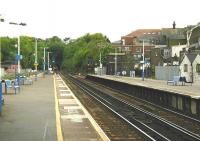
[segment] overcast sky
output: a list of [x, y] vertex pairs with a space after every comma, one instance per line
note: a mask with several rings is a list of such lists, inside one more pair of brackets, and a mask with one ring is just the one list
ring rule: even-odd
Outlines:
[[200, 2], [199, 0], [0, 0], [0, 13], [7, 22], [13, 21], [14, 22], [26, 22], [28, 26], [24, 27], [10, 25], [7, 23], [0, 23], [0, 34], [3, 35], [15, 36], [20, 35], [28, 35], [43, 38], [50, 37], [55, 35], [62, 38], [66, 37], [75, 38], [79, 37], [87, 33], [93, 33], [100, 32], [107, 36], [112, 41], [119, 40], [122, 36], [127, 34], [134, 30], [144, 28], [153, 28], [172, 27], [173, 21], [176, 21], [177, 27], [182, 27], [200, 22], [199, 6]]

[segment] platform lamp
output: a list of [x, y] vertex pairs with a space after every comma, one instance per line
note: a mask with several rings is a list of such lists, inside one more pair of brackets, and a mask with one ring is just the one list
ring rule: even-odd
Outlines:
[[48, 62], [46, 63], [48, 63], [47, 67], [48, 67], [48, 74], [50, 70], [49, 69], [50, 69], [49, 65], [50, 67], [50, 56], [49, 58], [50, 53], [51, 53], [53, 52], [48, 52]]
[[[0, 116], [2, 112], [2, 104], [3, 100], [2, 95], [2, 77], [1, 79], [2, 75], [1, 60], [1, 36], [0, 39]], [[4, 19], [1, 15], [0, 13], [0, 22], [4, 22]]]
[[144, 57], [145, 54], [144, 49], [144, 38], [142, 42], [143, 49], [143, 53], [142, 54], [143, 58], [142, 63], [142, 81], [144, 81], [144, 62], [145, 64]]
[[[18, 52], [16, 56], [16, 60], [18, 63], [17, 76], [17, 80], [19, 86], [20, 84], [20, 61], [22, 58], [22, 56], [20, 54], [20, 36], [18, 36]], [[14, 25], [22, 26], [26, 26], [28, 24], [24, 23], [20, 22], [22, 23], [10, 22], [9, 23], [9, 24]]]

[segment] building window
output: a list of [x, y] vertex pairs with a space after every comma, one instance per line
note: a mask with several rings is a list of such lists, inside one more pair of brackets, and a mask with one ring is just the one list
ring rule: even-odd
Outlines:
[[184, 72], [188, 72], [188, 64], [184, 64]]
[[197, 64], [196, 67], [196, 71], [199, 75], [200, 73], [200, 64]]
[[125, 45], [125, 39], [122, 39], [122, 45]]
[[136, 52], [140, 53], [141, 52], [141, 48], [136, 48]]
[[125, 51], [129, 51], [129, 47], [125, 47]]

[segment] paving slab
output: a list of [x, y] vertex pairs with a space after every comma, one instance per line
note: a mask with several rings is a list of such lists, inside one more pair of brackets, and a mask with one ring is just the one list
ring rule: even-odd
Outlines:
[[5, 104], [2, 110], [2, 116], [0, 116], [0, 141], [57, 141], [56, 126], [55, 107], [54, 90], [54, 86], [53, 79], [52, 75], [46, 75], [46, 78], [38, 77], [37, 81], [34, 81], [33, 85], [23, 85], [21, 91], [15, 95], [3, 95], [5, 100]]
[[55, 75], [56, 86], [56, 90], [60, 115], [61, 123], [62, 128], [63, 140], [70, 141], [108, 141], [109, 139], [87, 111], [75, 96], [73, 93], [65, 83], [65, 81], [61, 82], [61, 78], [58, 74], [56, 77]]

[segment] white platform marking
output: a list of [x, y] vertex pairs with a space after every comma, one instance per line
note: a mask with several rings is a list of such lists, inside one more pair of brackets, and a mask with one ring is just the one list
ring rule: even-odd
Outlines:
[[63, 97], [69, 97], [73, 95], [70, 93], [60, 93], [60, 96]]
[[64, 109], [81, 109], [81, 107], [79, 106], [64, 106]]
[[58, 102], [59, 100], [59, 104], [63, 105], [64, 104], [77, 104], [76, 100], [74, 99], [59, 99]]
[[58, 90], [61, 92], [71, 92], [68, 90]]
[[61, 115], [61, 118], [66, 119], [79, 118], [88, 118], [84, 115], [81, 115], [78, 114], [74, 115]]

